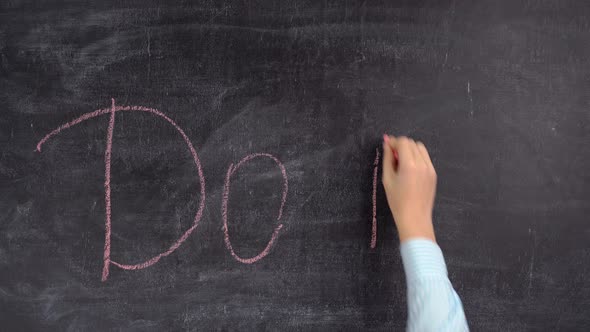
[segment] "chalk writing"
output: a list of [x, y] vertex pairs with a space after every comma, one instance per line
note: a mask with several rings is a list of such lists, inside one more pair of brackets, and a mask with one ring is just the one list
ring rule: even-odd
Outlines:
[[[377, 235], [377, 199], [378, 169], [379, 165], [380, 157], [379, 149], [377, 147], [376, 152], [376, 156], [373, 163], [373, 177], [372, 200], [372, 222], [371, 235], [370, 248], [373, 249], [376, 247]], [[399, 156], [397, 150], [392, 150], [393, 154], [393, 167], [396, 172], [399, 164]], [[384, 142], [389, 144], [389, 136], [383, 135]], [[390, 148], [388, 144], [387, 146], [383, 148]], [[388, 165], [384, 165], [384, 167], [388, 167]]]
[[111, 105], [109, 124], [107, 132], [107, 140], [105, 152], [105, 180], [104, 184], [105, 192], [105, 236], [103, 260], [102, 282], [107, 280], [109, 274], [110, 261], [110, 253], [111, 245], [110, 247], [111, 233], [111, 188], [110, 184], [111, 174], [111, 163], [112, 145], [116, 110], [114, 98], [111, 101]]
[[[88, 120], [102, 115], [109, 114], [109, 120], [105, 153], [105, 178], [104, 182], [105, 194], [105, 238], [103, 259], [102, 282], [107, 281], [109, 274], [109, 269], [111, 264], [125, 270], [133, 270], [144, 269], [157, 263], [161, 258], [169, 255], [181, 246], [197, 227], [201, 219], [205, 205], [205, 179], [197, 152], [188, 137], [178, 124], [157, 109], [140, 106], [117, 106], [114, 99], [111, 99], [111, 107], [107, 109], [100, 109], [83, 115], [58, 127], [45, 136], [37, 143], [36, 150], [40, 152], [43, 145], [52, 137], [64, 130]], [[200, 182], [200, 202], [191, 227], [165, 251], [145, 261], [134, 264], [122, 264], [111, 259], [111, 211], [112, 207], [111, 196], [111, 165], [113, 137], [116, 113], [121, 111], [129, 111], [146, 112], [163, 119], [172, 125], [180, 135], [186, 144], [192, 156]], [[251, 258], [241, 258], [234, 252], [229, 236], [227, 221], [228, 203], [231, 177], [243, 164], [255, 158], [264, 157], [272, 159], [280, 169], [283, 179], [283, 187], [280, 207], [278, 212], [277, 221], [281, 220], [284, 206], [286, 202], [288, 187], [288, 180], [284, 165], [275, 156], [265, 153], [257, 153], [246, 156], [235, 165], [230, 164], [225, 181], [222, 203], [222, 212], [225, 243], [232, 256], [238, 261], [247, 264], [251, 264], [258, 261], [266, 256], [278, 239], [278, 234], [284, 224], [279, 224], [275, 229], [268, 244], [262, 252]]]
[[225, 244], [230, 253], [238, 261], [247, 264], [251, 264], [265, 257], [270, 251], [278, 237], [279, 232], [284, 225], [280, 224], [275, 228], [270, 240], [264, 250], [256, 256], [249, 258], [243, 258], [238, 256], [233, 249], [230, 239], [228, 227], [228, 207], [230, 188], [231, 178], [240, 167], [247, 162], [255, 158], [264, 157], [272, 159], [277, 165], [280, 168], [283, 179], [283, 189], [281, 199], [281, 203], [278, 212], [277, 221], [280, 221], [286, 199], [288, 188], [288, 181], [285, 168], [281, 162], [275, 157], [269, 154], [263, 153], [257, 153], [246, 156], [235, 165], [231, 164], [228, 168], [224, 187], [221, 211], [222, 212], [224, 236]]
[[373, 250], [376, 246], [377, 234], [377, 221], [376, 217], [377, 209], [377, 193], [378, 171], [379, 159], [380, 157], [379, 150], [377, 147], [376, 152], [376, 156], [373, 165], [374, 165], [373, 174], [373, 180], [372, 203], [372, 229], [370, 246]]
[[[113, 98], [112, 105], [110, 109], [101, 109], [87, 113], [75, 119], [60, 126], [48, 134], [39, 141], [37, 145], [37, 151], [41, 151], [42, 145], [49, 139], [64, 130], [87, 120], [106, 114], [110, 114], [109, 126], [107, 132], [107, 144], [105, 152], [105, 180], [104, 184], [105, 190], [105, 237], [102, 278], [102, 281], [107, 281], [109, 274], [109, 268], [110, 264], [126, 270], [134, 270], [146, 268], [158, 262], [161, 258], [169, 255], [179, 248], [182, 243], [186, 240], [197, 227], [201, 219], [205, 204], [205, 178], [203, 174], [202, 167], [196, 151], [186, 134], [174, 121], [156, 109], [149, 108], [141, 106], [116, 106]], [[143, 262], [135, 264], [124, 264], [111, 260], [110, 256], [111, 244], [111, 185], [110, 181], [111, 177], [111, 158], [113, 139], [113, 133], [115, 121], [115, 114], [120, 111], [133, 111], [146, 112], [159, 117], [165, 120], [173, 126], [181, 136], [187, 145], [193, 158], [198, 176], [200, 180], [200, 198], [199, 207], [196, 213], [190, 228], [165, 251]]]
[[[37, 143], [36, 150], [40, 152], [43, 145], [52, 137], [69, 128], [88, 120], [99, 116], [109, 114], [109, 119], [104, 160], [105, 164], [105, 177], [104, 181], [105, 197], [105, 237], [103, 259], [102, 282], [107, 281], [111, 264], [125, 270], [134, 270], [143, 269], [156, 264], [161, 258], [171, 254], [182, 245], [198, 226], [201, 219], [205, 205], [205, 178], [198, 155], [190, 140], [180, 126], [166, 115], [156, 109], [139, 106], [117, 106], [114, 99], [111, 99], [111, 107], [97, 110], [85, 114], [56, 128], [45, 136]], [[111, 195], [111, 165], [113, 138], [115, 125], [116, 113], [121, 111], [136, 112], [145, 112], [161, 118], [173, 126], [183, 139], [189, 150], [193, 159], [200, 183], [200, 201], [191, 226], [166, 250], [145, 261], [134, 264], [125, 264], [117, 262], [111, 259], [112, 208]], [[232, 177], [241, 166], [256, 158], [268, 158], [274, 161], [279, 168], [283, 179], [283, 186], [280, 205], [277, 215], [277, 223], [281, 220], [288, 190], [288, 180], [285, 167], [275, 156], [267, 153], [257, 153], [248, 155], [235, 164], [230, 164], [225, 179], [221, 207], [224, 237], [224, 242], [232, 257], [239, 262], [246, 264], [252, 264], [267, 256], [277, 240], [283, 224], [279, 223], [275, 228], [267, 245], [258, 255], [248, 258], [239, 257], [233, 248], [230, 238], [228, 226], [228, 207], [231, 181]], [[380, 151], [376, 148], [376, 154], [373, 164], [372, 199], [372, 222], [370, 247], [375, 249], [377, 238], [377, 200], [378, 170], [380, 158]], [[397, 151], [394, 151], [394, 168], [397, 168], [398, 158]]]

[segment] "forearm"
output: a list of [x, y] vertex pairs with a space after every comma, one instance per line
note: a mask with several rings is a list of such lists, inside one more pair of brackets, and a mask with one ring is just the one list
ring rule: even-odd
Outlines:
[[465, 317], [461, 301], [449, 281], [443, 255], [438, 245], [430, 240], [420, 238], [403, 241], [400, 248], [405, 271], [408, 291], [408, 331], [468, 331], [468, 326]]

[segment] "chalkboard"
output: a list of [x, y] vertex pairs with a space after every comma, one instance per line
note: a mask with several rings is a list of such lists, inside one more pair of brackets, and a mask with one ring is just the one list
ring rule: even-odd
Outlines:
[[6, 331], [334, 330], [403, 330], [406, 323], [406, 288], [397, 234], [379, 182], [381, 134], [408, 135], [423, 141], [430, 150], [439, 178], [434, 216], [438, 242], [445, 253], [450, 278], [462, 300], [470, 326], [475, 331], [590, 330], [590, 172], [590, 2], [536, 0], [432, 1], [33, 1], [9, 0], [0, 5], [0, 325]]

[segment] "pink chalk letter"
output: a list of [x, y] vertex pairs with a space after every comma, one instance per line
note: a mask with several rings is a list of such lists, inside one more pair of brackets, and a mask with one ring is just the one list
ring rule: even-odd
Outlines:
[[[41, 152], [42, 145], [49, 139], [64, 130], [87, 120], [97, 117], [101, 115], [110, 114], [110, 118], [107, 133], [107, 143], [105, 153], [105, 179], [104, 183], [105, 191], [105, 237], [103, 261], [102, 281], [107, 281], [109, 274], [110, 263], [122, 269], [131, 270], [143, 269], [155, 264], [163, 257], [167, 256], [174, 252], [191, 234], [197, 227], [202, 216], [205, 204], [205, 179], [197, 152], [185, 133], [174, 121], [164, 114], [156, 109], [148, 108], [141, 106], [116, 106], [113, 98], [109, 109], [101, 109], [87, 113], [75, 119], [60, 126], [48, 134], [39, 141], [36, 147], [37, 152]], [[115, 122], [115, 114], [120, 111], [141, 112], [146, 112], [159, 117], [171, 124], [181, 136], [186, 144], [192, 156], [200, 182], [200, 203], [190, 228], [165, 251], [143, 262], [135, 264], [124, 264], [113, 261], [110, 256], [111, 248], [111, 159], [113, 139], [113, 134]]]
[[111, 238], [111, 187], [110, 183], [111, 175], [111, 160], [113, 136], [116, 110], [114, 97], [112, 100], [111, 98], [112, 105], [110, 111], [110, 118], [107, 133], [107, 140], [105, 152], [105, 180], [104, 184], [105, 192], [105, 236], [104, 249], [103, 262], [102, 281], [106, 281], [109, 275], [110, 259], [110, 250], [111, 246], [110, 242]]
[[283, 179], [283, 188], [280, 207], [278, 212], [277, 221], [280, 221], [286, 199], [288, 188], [288, 182], [285, 168], [281, 162], [275, 157], [266, 153], [257, 153], [246, 156], [235, 165], [230, 164], [226, 176], [223, 194], [221, 212], [222, 212], [224, 236], [225, 243], [232, 256], [238, 261], [245, 264], [251, 264], [256, 262], [268, 255], [271, 249], [277, 240], [279, 232], [284, 224], [280, 224], [275, 228], [270, 240], [264, 250], [254, 257], [248, 258], [242, 258], [235, 253], [230, 240], [228, 226], [228, 206], [230, 187], [231, 178], [240, 167], [250, 160], [260, 157], [266, 157], [272, 159], [277, 165], [281, 171]]
[[377, 234], [377, 221], [376, 217], [377, 207], [377, 191], [378, 171], [379, 159], [380, 157], [379, 150], [377, 147], [376, 152], [376, 157], [373, 164], [374, 165], [373, 174], [372, 209], [372, 229], [370, 246], [373, 250], [376, 246]]

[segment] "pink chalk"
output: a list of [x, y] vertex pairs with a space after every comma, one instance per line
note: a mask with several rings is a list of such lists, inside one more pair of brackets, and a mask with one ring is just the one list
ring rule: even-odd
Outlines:
[[104, 184], [105, 192], [105, 214], [106, 218], [105, 223], [105, 237], [103, 261], [102, 282], [106, 281], [109, 275], [110, 259], [110, 250], [111, 246], [110, 242], [111, 238], [111, 188], [110, 184], [111, 172], [111, 160], [113, 136], [115, 121], [116, 108], [115, 107], [115, 100], [111, 98], [112, 104], [110, 111], [111, 116], [110, 117], [107, 133], [107, 140], [105, 152], [105, 180]]
[[228, 227], [228, 216], [227, 218], [230, 187], [231, 178], [240, 167], [247, 162], [255, 158], [262, 157], [266, 157], [272, 159], [280, 169], [283, 177], [283, 188], [280, 207], [278, 212], [277, 221], [280, 221], [285, 203], [288, 189], [288, 181], [286, 171], [283, 164], [275, 157], [266, 153], [255, 153], [245, 157], [235, 165], [231, 164], [228, 168], [224, 187], [221, 210], [222, 214], [225, 245], [235, 259], [240, 262], [246, 264], [251, 264], [256, 262], [268, 255], [271, 249], [277, 240], [279, 232], [284, 225], [279, 224], [274, 230], [270, 240], [262, 252], [255, 256], [250, 258], [243, 258], [238, 256], [233, 249], [230, 239]]
[[374, 165], [373, 176], [373, 180], [372, 203], [372, 229], [370, 246], [373, 250], [376, 246], [377, 234], [377, 221], [376, 217], [377, 209], [377, 191], [378, 169], [380, 155], [378, 147], [376, 150], [376, 157], [373, 164]]
[[[183, 130], [171, 119], [156, 109], [139, 106], [116, 106], [113, 98], [111, 108], [107, 109], [102, 109], [87, 113], [75, 119], [60, 126], [48, 134], [39, 141], [37, 145], [37, 151], [41, 151], [42, 145], [50, 138], [58, 134], [63, 130], [95, 117], [106, 114], [111, 115], [107, 132], [107, 144], [105, 152], [105, 203], [106, 207], [105, 212], [105, 240], [103, 262], [102, 282], [107, 280], [109, 273], [109, 265], [112, 264], [126, 270], [134, 270], [146, 268], [158, 262], [161, 258], [169, 255], [175, 251], [191, 234], [197, 227], [202, 216], [205, 204], [205, 179], [199, 158], [197, 153], [189, 139]], [[191, 152], [200, 181], [200, 202], [191, 227], [176, 241], [165, 251], [143, 262], [135, 264], [122, 264], [111, 260], [110, 255], [111, 243], [110, 245], [111, 229], [111, 186], [110, 182], [111, 174], [111, 158], [114, 126], [115, 122], [115, 113], [119, 111], [136, 111], [147, 112], [162, 118], [172, 125], [180, 134]]]

